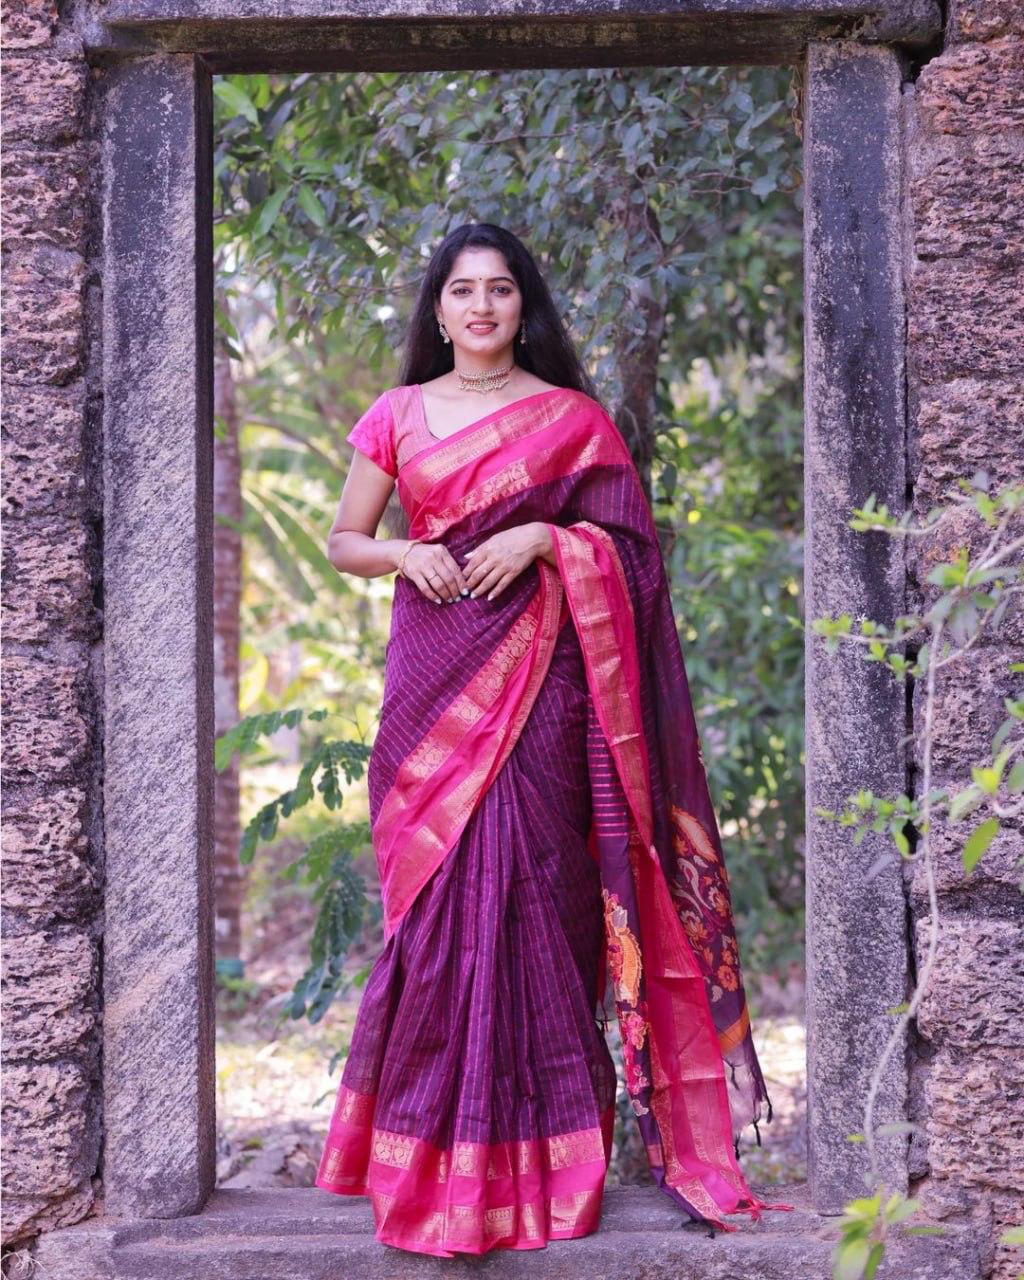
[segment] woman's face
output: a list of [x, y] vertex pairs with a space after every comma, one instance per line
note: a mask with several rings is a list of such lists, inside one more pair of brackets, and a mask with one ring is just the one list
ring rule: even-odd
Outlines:
[[457, 257], [441, 291], [435, 310], [436, 317], [443, 322], [449, 334], [456, 354], [461, 351], [475, 362], [485, 360], [491, 363], [506, 363], [512, 359], [514, 341], [520, 324], [522, 296], [503, 255], [497, 249], [473, 247], [463, 250]]

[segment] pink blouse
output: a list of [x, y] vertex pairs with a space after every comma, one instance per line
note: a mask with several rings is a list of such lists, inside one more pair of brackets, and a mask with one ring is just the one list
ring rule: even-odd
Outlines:
[[346, 437], [346, 441], [366, 455], [388, 474], [395, 478], [407, 460], [429, 445], [437, 443], [439, 439], [430, 432], [423, 413], [422, 394], [417, 383], [392, 388], [382, 393], [358, 420]]

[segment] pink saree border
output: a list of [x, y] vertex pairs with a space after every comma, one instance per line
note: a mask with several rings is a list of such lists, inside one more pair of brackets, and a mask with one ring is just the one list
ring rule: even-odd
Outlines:
[[518, 402], [413, 455], [399, 472], [398, 487], [403, 506], [410, 514], [410, 536], [436, 538], [459, 519], [536, 484], [564, 477], [591, 465], [623, 463], [629, 459], [620, 435], [596, 404], [581, 393], [566, 388], [528, 398], [539, 403]]
[[387, 939], [459, 837], [479, 800], [512, 751], [547, 673], [557, 636], [563, 596], [559, 578], [551, 566], [541, 561], [539, 587], [524, 611], [516, 618], [495, 651], [440, 716], [401, 765], [381, 806], [373, 832], [384, 900], [384, 934]]
[[361, 1093], [341, 1084], [314, 1185], [336, 1194], [369, 1195], [378, 1237], [383, 1243], [448, 1257], [457, 1252], [482, 1253], [495, 1248], [542, 1248], [548, 1240], [574, 1237], [593, 1233], [599, 1224], [604, 1182], [611, 1152], [615, 1106], [602, 1113], [598, 1127], [534, 1139], [491, 1144], [459, 1142], [444, 1150], [413, 1136], [382, 1130], [373, 1125], [376, 1096]]

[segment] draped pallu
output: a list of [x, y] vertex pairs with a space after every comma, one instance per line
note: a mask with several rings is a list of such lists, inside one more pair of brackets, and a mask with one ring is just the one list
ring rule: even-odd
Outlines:
[[[579, 777], [588, 793], [578, 829], [590, 872], [580, 864], [576, 884], [587, 884], [601, 941], [596, 954], [572, 943], [584, 990], [602, 992], [609, 978], [622, 1040], [627, 1091], [657, 1184], [693, 1218], [735, 1231], [722, 1215], [792, 1207], [758, 1200], [738, 1165], [737, 1133], [771, 1105], [754, 1049], [742, 980], [726, 870], [659, 544], [639, 477], [615, 424], [594, 400], [559, 388], [527, 397], [442, 440], [426, 443], [418, 387], [388, 393], [393, 430], [410, 414], [420, 423], [419, 444], [395, 470], [411, 536], [444, 543], [457, 558], [495, 530], [540, 520], [550, 531], [557, 568], [539, 558], [497, 597], [436, 606], [399, 577], [385, 671], [384, 705], [369, 776], [372, 832], [381, 877], [386, 947], [377, 1003], [391, 1012], [366, 1014], [382, 1047], [410, 961], [398, 962], [404, 934], [425, 934], [430, 897], [474, 848], [490, 812], [523, 824], [523, 842], [530, 844], [538, 812], [557, 825], [558, 790], [532, 762], [553, 691], [566, 697], [577, 683], [581, 702], [563, 702], [550, 719], [579, 717], [580, 767], [566, 777], [570, 808]], [[467, 1181], [451, 1185], [459, 1137], [426, 1139], [376, 1124], [374, 1085], [357, 1063], [343, 1080], [317, 1181], [324, 1189], [371, 1194], [382, 1240], [434, 1252], [534, 1247], [547, 1239], [595, 1230], [610, 1142], [612, 1108], [601, 1099], [599, 1118], [565, 1134], [533, 1132], [522, 1118], [498, 1141], [462, 1142]], [[542, 1061], [527, 975], [520, 981], [516, 1088], [532, 1103], [530, 1061]], [[406, 1169], [376, 1161], [375, 1151], [411, 1142]], [[525, 944], [535, 950], [549, 945], [550, 925]], [[408, 1110], [400, 1122], [414, 1130], [418, 1121]], [[568, 901], [554, 925], [573, 917]]]

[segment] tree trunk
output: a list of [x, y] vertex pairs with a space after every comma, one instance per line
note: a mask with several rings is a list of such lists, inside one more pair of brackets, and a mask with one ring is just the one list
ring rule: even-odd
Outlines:
[[[229, 358], [220, 349], [215, 358], [214, 407], [220, 426], [214, 442], [214, 679], [215, 731], [218, 736], [234, 726], [239, 719], [240, 617], [242, 542], [239, 531], [219, 518], [225, 517], [236, 525], [242, 520], [241, 471], [238, 412]], [[240, 838], [239, 769], [237, 756], [226, 770], [215, 775], [214, 856], [215, 898], [215, 943], [218, 971], [235, 976], [242, 974], [240, 917], [245, 877], [239, 858]]]
[[[665, 301], [653, 291], [650, 280], [642, 288], [632, 292], [631, 305], [643, 322], [642, 336], [630, 340], [627, 354], [619, 369], [623, 395], [615, 416], [616, 423], [631, 453], [647, 496], [651, 498], [651, 473], [654, 450], [656, 393], [659, 361], [665, 328]], [[642, 231], [659, 238], [657, 217], [649, 205], [634, 205], [630, 203], [617, 209], [624, 234], [631, 239]]]

